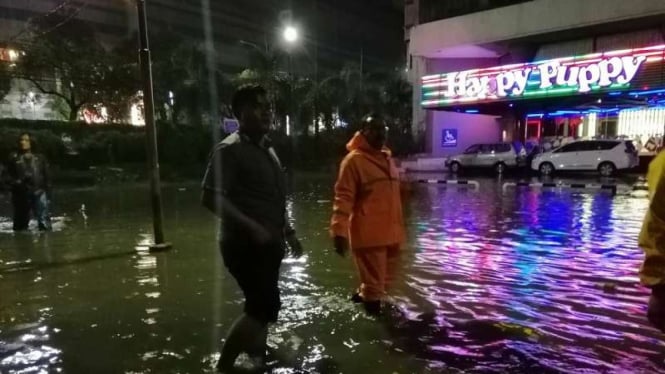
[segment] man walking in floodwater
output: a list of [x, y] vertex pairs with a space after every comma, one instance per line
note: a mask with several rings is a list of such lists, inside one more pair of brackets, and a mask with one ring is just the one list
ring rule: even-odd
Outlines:
[[202, 204], [222, 219], [220, 247], [225, 265], [236, 280], [245, 297], [244, 313], [235, 321], [228, 334], [217, 367], [222, 372], [232, 371], [237, 357], [244, 352], [265, 361], [268, 325], [277, 321], [281, 305], [278, 285], [279, 269], [285, 254], [287, 243], [292, 255], [299, 257], [302, 253], [302, 247], [286, 219], [286, 185], [282, 167], [267, 135], [271, 121], [271, 113], [266, 91], [260, 86], [249, 86], [239, 89], [234, 95], [232, 104], [233, 112], [239, 122], [239, 131], [231, 135], [214, 147], [203, 183]]
[[661, 151], [657, 157], [650, 163], [647, 178], [649, 192], [650, 204], [643, 223], [639, 238], [639, 245], [645, 253], [645, 259], [640, 270], [640, 279], [643, 284], [651, 289], [651, 295], [647, 315], [650, 322], [665, 333], [665, 179], [665, 152]]
[[399, 265], [401, 246], [405, 239], [400, 192], [399, 174], [391, 157], [391, 152], [385, 145], [387, 135], [386, 122], [378, 115], [369, 115], [363, 119], [360, 130], [347, 145], [348, 154], [341, 164], [339, 175], [335, 187], [334, 205], [330, 231], [336, 252], [343, 257], [350, 248], [354, 258], [361, 284], [359, 288], [352, 296], [352, 301], [363, 304], [368, 314], [373, 315], [381, 314], [381, 301], [394, 279]]
[[45, 158], [41, 155], [33, 153], [33, 140], [30, 134], [24, 133], [19, 136], [18, 143], [18, 151], [11, 154], [6, 167], [6, 173], [12, 194], [13, 216], [13, 231], [23, 231], [28, 229], [31, 213], [36, 217], [39, 230], [46, 231], [51, 229], [51, 219], [49, 211], [50, 181], [48, 164]]

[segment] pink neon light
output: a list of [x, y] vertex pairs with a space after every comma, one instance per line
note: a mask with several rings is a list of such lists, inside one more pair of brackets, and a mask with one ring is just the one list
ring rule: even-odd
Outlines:
[[633, 53], [633, 50], [631, 49], [627, 49], [625, 50], [621, 50], [609, 52], [607, 52], [603, 55], [608, 56], [612, 56], [625, 55]]
[[[577, 57], [569, 57], [538, 61], [529, 63], [513, 64], [480, 69], [475, 69], [459, 72], [450, 72], [453, 73], [466, 73], [470, 77], [474, 77], [492, 74], [499, 70], [515, 70], [529, 66], [533, 66], [543, 64], [550, 62], [557, 62], [566, 66], [571, 66], [563, 63], [570, 61], [574, 61], [573, 65], [587, 64], [599, 61], [594, 59], [611, 56], [633, 55], [635, 57], [644, 56], [646, 57], [660, 55], [665, 48], [665, 45], [659, 45], [650, 47], [613, 51], [602, 53], [595, 53]], [[433, 83], [433, 79], [441, 81], [445, 79], [446, 74], [439, 74], [426, 76], [422, 77], [422, 82]], [[647, 59], [648, 62], [662, 61], [662, 56], [660, 60], [655, 59], [651, 60]]]

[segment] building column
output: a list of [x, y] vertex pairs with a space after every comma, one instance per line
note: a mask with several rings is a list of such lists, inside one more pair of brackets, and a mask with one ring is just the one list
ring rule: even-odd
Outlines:
[[412, 85], [413, 90], [412, 102], [413, 106], [412, 111], [412, 135], [416, 141], [422, 141], [427, 129], [427, 122], [428, 114], [427, 110], [423, 109], [421, 105], [422, 95], [421, 78], [427, 73], [427, 60], [425, 57], [417, 56], [410, 56], [410, 60], [409, 79]]

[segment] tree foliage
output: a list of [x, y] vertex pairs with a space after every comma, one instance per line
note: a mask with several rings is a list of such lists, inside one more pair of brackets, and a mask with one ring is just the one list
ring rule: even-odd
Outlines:
[[[199, 41], [187, 39], [172, 31], [155, 29], [150, 36], [156, 114], [158, 119], [173, 125], [184, 124], [199, 125], [216, 116], [214, 111], [227, 116], [232, 90], [244, 84], [259, 84], [267, 90], [272, 111], [279, 130], [284, 133], [287, 115], [291, 118], [291, 131], [298, 136], [319, 135], [320, 131], [332, 132], [337, 125], [347, 123], [353, 128], [363, 116], [371, 112], [381, 113], [388, 119], [391, 137], [409, 139], [410, 135], [412, 91], [401, 70], [389, 71], [366, 70], [355, 64], [349, 64], [337, 72], [318, 74], [314, 77], [291, 70], [290, 56], [280, 49], [269, 45], [261, 46], [243, 41], [249, 62], [245, 70], [234, 75], [223, 74], [220, 66], [223, 56], [209, 56]], [[82, 109], [93, 111], [105, 108], [107, 122], [124, 122], [127, 118], [131, 102], [137, 102], [141, 88], [138, 61], [138, 39], [137, 34], [112, 48], [107, 48], [97, 39], [94, 28], [89, 24], [76, 18], [71, 11], [64, 7], [57, 12], [45, 16], [31, 23], [29, 36], [22, 46], [24, 51], [15, 70], [20, 78], [31, 81], [41, 93], [52, 96], [63, 111], [63, 117], [71, 121], [78, 119]], [[8, 89], [0, 70], [0, 96]]]
[[3, 100], [6, 95], [10, 92], [11, 88], [11, 78], [12, 80], [11, 74], [10, 67], [9, 63], [0, 61], [0, 100]]
[[136, 91], [137, 83], [134, 69], [118, 63], [116, 56], [105, 49], [97, 39], [95, 31], [90, 24], [75, 18], [72, 10], [65, 7], [52, 14], [48, 14], [31, 23], [27, 38], [23, 42], [23, 54], [17, 63], [16, 72], [18, 77], [29, 81], [42, 93], [58, 99], [64, 104], [63, 117], [71, 121], [77, 120], [81, 110], [85, 107], [93, 109], [103, 102], [106, 106], [123, 107]]

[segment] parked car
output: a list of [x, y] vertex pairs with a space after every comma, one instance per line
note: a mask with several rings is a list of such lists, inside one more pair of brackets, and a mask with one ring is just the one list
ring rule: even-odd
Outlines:
[[445, 163], [447, 168], [453, 173], [457, 173], [465, 168], [484, 168], [493, 169], [496, 173], [500, 174], [504, 172], [509, 168], [513, 168], [517, 166], [518, 162], [518, 153], [513, 145], [509, 143], [494, 143], [490, 144], [476, 144], [469, 147], [461, 154], [448, 158]]
[[535, 156], [531, 164], [532, 170], [539, 171], [541, 175], [550, 175], [556, 171], [597, 171], [601, 176], [606, 177], [612, 176], [616, 171], [630, 169], [639, 165], [639, 159], [637, 150], [631, 141], [619, 140], [589, 140], [587, 141], [578, 141], [564, 145], [552, 151], [539, 154]]

